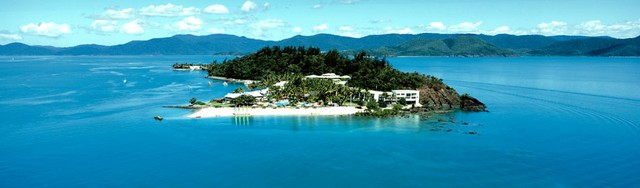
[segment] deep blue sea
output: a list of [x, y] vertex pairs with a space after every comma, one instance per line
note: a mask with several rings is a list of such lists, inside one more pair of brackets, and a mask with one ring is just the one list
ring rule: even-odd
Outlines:
[[[403, 71], [416, 72], [438, 76], [461, 93], [469, 93], [488, 105], [489, 113], [470, 113], [458, 112], [438, 117], [457, 122], [441, 122], [416, 116], [398, 118], [326, 117], [301, 116], [283, 117], [223, 117], [207, 119], [187, 119], [190, 110], [162, 108], [163, 105], [183, 105], [192, 97], [205, 101], [222, 96], [241, 85], [231, 84], [225, 88], [220, 82], [204, 78], [206, 72], [170, 70], [170, 65], [177, 62], [206, 63], [233, 57], [207, 56], [133, 56], [129, 57], [0, 57], [0, 187], [282, 187], [638, 187], [640, 183], [640, 58], [545, 57], [485, 58], [389, 58], [391, 64]], [[162, 123], [153, 119], [157, 114], [166, 118]]]

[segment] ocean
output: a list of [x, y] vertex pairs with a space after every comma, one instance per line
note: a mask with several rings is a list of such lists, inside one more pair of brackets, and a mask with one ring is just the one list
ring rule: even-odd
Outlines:
[[[187, 104], [192, 96], [204, 101], [218, 98], [240, 86], [234, 83], [224, 86], [222, 82], [204, 78], [206, 71], [171, 71], [172, 63], [207, 63], [234, 57], [216, 56], [61, 56], [57, 57], [0, 57], [0, 188], [17, 187], [634, 187], [640, 185], [640, 76], [640, 58], [562, 57], [464, 58], [418, 57], [388, 58], [391, 64], [402, 71], [417, 72], [437, 76], [461, 93], [468, 93], [484, 102], [490, 112], [477, 113], [457, 112], [429, 118], [414, 116], [391, 118], [374, 118], [343, 116], [317, 117], [311, 116], [241, 117], [222, 117], [206, 119], [186, 119], [191, 110], [166, 108], [161, 106]], [[165, 117], [164, 121], [154, 121], [156, 114]], [[453, 120], [444, 123], [437, 119]]]

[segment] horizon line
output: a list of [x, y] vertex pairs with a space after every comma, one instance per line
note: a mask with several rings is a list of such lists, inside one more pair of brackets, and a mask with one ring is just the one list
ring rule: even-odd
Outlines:
[[635, 37], [625, 38], [618, 38], [610, 36], [595, 36], [573, 35], [553, 35], [531, 34], [525, 34], [521, 35], [513, 34], [502, 33], [493, 35], [480, 33], [481, 34], [473, 33], [432, 33], [427, 32], [423, 33], [416, 33], [414, 34], [410, 33], [402, 34], [398, 33], [376, 34], [368, 35], [361, 37], [355, 37], [339, 35], [327, 33], [319, 33], [311, 35], [303, 35], [299, 34], [286, 38], [278, 40], [268, 40], [253, 38], [242, 35], [227, 34], [223, 33], [217, 33], [204, 35], [188, 34], [190, 33], [180, 34], [175, 34], [170, 36], [164, 37], [158, 37], [154, 38], [137, 40], [133, 40], [123, 43], [119, 44], [107, 45], [92, 43], [79, 44], [71, 46], [63, 46], [41, 45], [33, 45], [25, 43], [19, 42], [12, 42], [1, 45], [0, 46], [6, 46], [12, 44], [21, 44], [29, 46], [40, 47], [68, 48], [79, 47], [77, 46], [94, 45], [108, 47], [110, 47], [127, 44], [132, 42], [136, 42], [149, 41], [155, 39], [161, 39], [170, 38], [178, 36], [191, 36], [202, 37], [207, 36], [220, 35], [233, 36], [243, 38], [268, 42], [279, 42], [296, 37], [310, 37], [322, 35], [327, 35], [346, 38], [356, 39], [360, 39], [373, 36], [394, 35], [421, 35], [425, 34], [446, 35], [470, 35], [483, 36], [481, 35], [490, 36], [506, 35], [515, 36], [532, 36], [555, 37], [574, 37], [597, 38], [609, 38], [622, 40], [636, 38], [640, 37], [640, 35]]

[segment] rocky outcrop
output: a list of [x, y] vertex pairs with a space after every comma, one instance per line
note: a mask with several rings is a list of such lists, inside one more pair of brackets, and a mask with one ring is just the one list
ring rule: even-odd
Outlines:
[[459, 95], [457, 91], [443, 83], [439, 84], [426, 84], [418, 89], [420, 93], [420, 103], [428, 110], [445, 109], [449, 109], [458, 108], [464, 111], [482, 112], [486, 111], [486, 105], [481, 102], [477, 99], [467, 94]]
[[462, 94], [464, 95], [460, 96], [461, 103], [460, 104], [460, 108], [465, 111], [482, 112], [486, 112], [486, 105], [481, 102], [477, 99], [467, 94]]
[[460, 97], [456, 90], [447, 86], [443, 87], [435, 88], [426, 85], [420, 88], [419, 87], [420, 103], [424, 106], [432, 109], [455, 108], [459, 107], [461, 102]]

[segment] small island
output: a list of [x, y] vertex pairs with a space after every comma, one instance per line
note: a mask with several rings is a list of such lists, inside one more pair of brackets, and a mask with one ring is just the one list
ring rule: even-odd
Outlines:
[[[365, 51], [351, 56], [342, 55], [336, 50], [323, 52], [318, 48], [272, 46], [263, 48], [255, 53], [222, 62], [215, 61], [210, 64], [197, 66], [207, 71], [209, 78], [245, 83], [247, 87], [239, 87], [232, 93], [206, 103], [191, 99], [191, 104], [203, 109], [189, 116], [195, 118], [221, 116], [286, 115], [334, 115], [391, 116], [406, 112], [424, 112], [461, 110], [466, 111], [486, 111], [486, 106], [478, 100], [467, 94], [460, 95], [455, 89], [448, 86], [439, 78], [414, 72], [410, 73], [402, 72], [392, 67], [386, 59], [368, 55]], [[185, 68], [193, 65], [174, 65], [174, 68]]]

